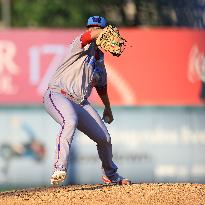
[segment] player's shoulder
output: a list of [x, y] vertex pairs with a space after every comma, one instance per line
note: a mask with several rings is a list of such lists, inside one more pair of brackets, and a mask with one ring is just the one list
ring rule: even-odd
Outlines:
[[80, 41], [82, 34], [83, 33], [79, 34], [73, 38], [72, 42], [70, 43], [73, 44], [77, 42], [81, 42]]
[[79, 49], [82, 50], [81, 38], [82, 34], [83, 33], [79, 34], [73, 38], [72, 42], [70, 44], [71, 51], [75, 51], [76, 49], [79, 50]]

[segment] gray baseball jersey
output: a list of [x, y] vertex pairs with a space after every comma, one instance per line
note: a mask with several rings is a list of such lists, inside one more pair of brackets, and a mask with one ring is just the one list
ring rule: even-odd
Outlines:
[[[61, 130], [56, 141], [56, 152], [54, 162], [54, 170], [67, 170], [70, 148], [71, 144], [76, 128], [86, 134], [90, 138], [97, 143], [97, 148], [99, 157], [102, 162], [102, 168], [105, 175], [110, 179], [114, 179], [118, 178], [117, 167], [112, 160], [112, 145], [110, 136], [104, 123], [96, 111], [86, 99], [90, 96], [91, 91], [94, 86], [105, 86], [107, 83], [107, 77], [104, 62], [104, 56], [102, 52], [98, 50], [96, 56], [95, 43], [93, 42], [82, 48], [81, 36], [77, 36], [69, 47], [68, 51], [64, 59], [54, 74], [49, 84], [49, 88], [44, 95], [44, 103], [46, 110], [55, 121], [61, 125]], [[66, 93], [71, 94], [74, 98], [81, 99], [82, 103], [77, 103], [64, 95]]]
[[88, 44], [82, 48], [82, 44], [80, 38], [82, 36], [78, 36], [69, 47], [68, 52], [61, 64], [57, 69], [50, 82], [49, 85], [50, 88], [60, 88], [67, 92], [71, 94], [75, 97], [82, 100], [89, 97], [91, 93], [93, 86], [103, 86], [107, 84], [107, 76], [104, 64], [104, 54], [98, 49], [99, 54], [99, 58], [100, 59], [96, 60], [95, 49], [94, 50], [95, 43]]

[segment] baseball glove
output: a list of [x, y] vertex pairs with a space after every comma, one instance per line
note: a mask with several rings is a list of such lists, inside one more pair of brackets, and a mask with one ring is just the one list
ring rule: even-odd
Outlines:
[[96, 40], [96, 42], [97, 46], [98, 46], [104, 50], [109, 52], [114, 56], [115, 56], [119, 57], [122, 53], [124, 51], [126, 40], [120, 35], [119, 30], [115, 27], [111, 25], [107, 25], [102, 31]]

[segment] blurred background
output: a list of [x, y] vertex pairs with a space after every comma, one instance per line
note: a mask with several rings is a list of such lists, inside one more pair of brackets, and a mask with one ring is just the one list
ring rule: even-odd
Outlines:
[[[182, 182], [205, 183], [205, 39], [205, 0], [112, 0], [108, 1], [58, 0], [0, 0], [0, 190], [48, 185], [53, 163], [55, 139], [59, 130], [59, 126], [54, 121], [45, 111], [42, 102], [42, 96], [46, 89], [50, 77], [56, 68], [68, 45], [72, 42], [73, 38], [84, 31], [87, 18], [93, 15], [100, 15], [106, 17], [109, 23], [120, 28], [121, 35], [128, 40], [127, 46], [123, 54], [117, 59], [106, 53], [105, 62], [108, 74], [108, 90], [115, 120], [108, 128], [112, 138], [114, 160], [118, 165], [120, 174], [127, 177], [136, 183], [149, 182]], [[77, 184], [100, 183], [101, 171], [95, 143], [83, 134], [76, 132], [72, 147], [69, 171], [69, 177], [66, 183]], [[94, 90], [90, 99], [97, 109], [102, 114], [103, 106]]]

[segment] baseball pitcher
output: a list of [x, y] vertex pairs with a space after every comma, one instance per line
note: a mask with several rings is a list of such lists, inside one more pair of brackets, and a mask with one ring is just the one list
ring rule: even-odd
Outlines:
[[[118, 168], [112, 160], [112, 149], [111, 138], [104, 123], [105, 120], [108, 124], [113, 121], [113, 117], [107, 92], [107, 76], [104, 64], [104, 51], [108, 51], [114, 56], [118, 56], [122, 53], [125, 40], [120, 35], [118, 29], [112, 26], [108, 26], [105, 18], [98, 16], [94, 16], [87, 19], [87, 30], [83, 33], [75, 38], [69, 47], [65, 57], [50, 80], [48, 88], [44, 96], [44, 101], [45, 109], [54, 120], [61, 125], [61, 129], [57, 137], [56, 142], [55, 156], [53, 169], [53, 173], [51, 177], [51, 184], [58, 184], [64, 181], [67, 175], [68, 160], [72, 141], [76, 129], [77, 129], [84, 133], [97, 144], [97, 149], [99, 157], [102, 162], [102, 168], [103, 172], [102, 179], [104, 183], [125, 184], [130, 184], [130, 181], [119, 175], [117, 171]], [[103, 121], [96, 111], [89, 103], [88, 98], [90, 95], [93, 88], [95, 88], [104, 105]]]

